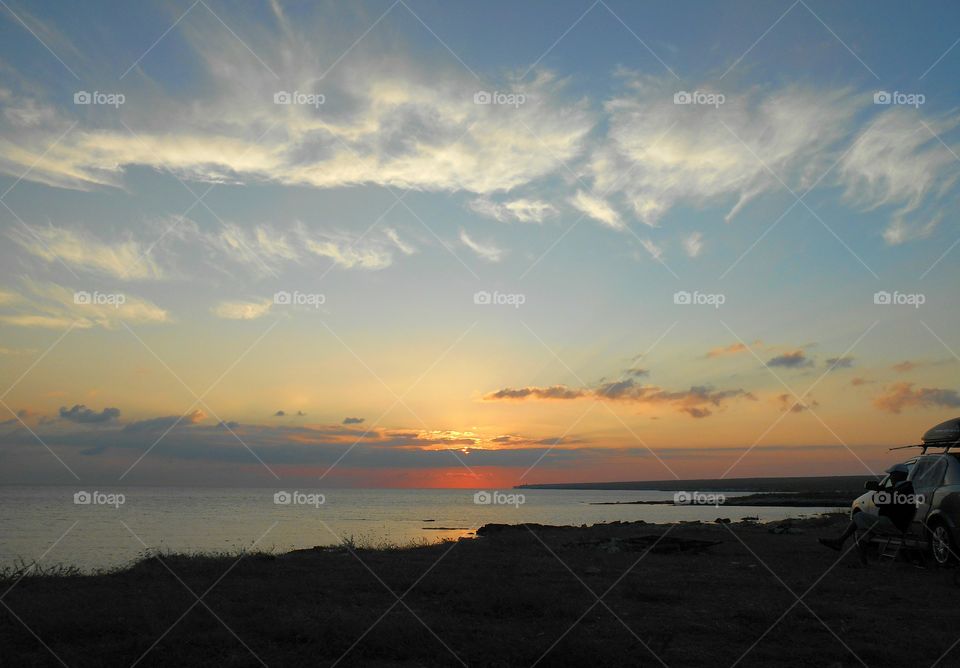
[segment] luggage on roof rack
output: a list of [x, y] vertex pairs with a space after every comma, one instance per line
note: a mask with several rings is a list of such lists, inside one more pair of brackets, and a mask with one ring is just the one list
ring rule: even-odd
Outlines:
[[925, 433], [922, 439], [923, 444], [927, 446], [954, 445], [960, 440], [960, 418], [955, 418], [941, 423], [930, 429]]
[[952, 447], [960, 445], [960, 416], [943, 422], [931, 428], [923, 435], [921, 444], [902, 446], [889, 449], [896, 450], [912, 448], [922, 448], [922, 454], [925, 454], [928, 448], [943, 448], [945, 453], [949, 451]]

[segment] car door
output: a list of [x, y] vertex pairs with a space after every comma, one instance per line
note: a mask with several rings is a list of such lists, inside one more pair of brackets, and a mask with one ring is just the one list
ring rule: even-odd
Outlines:
[[930, 511], [935, 491], [942, 483], [947, 466], [946, 460], [944, 455], [923, 456], [914, 467], [909, 478], [913, 484], [917, 509], [911, 527], [911, 534], [922, 539], [925, 535], [925, 520]]

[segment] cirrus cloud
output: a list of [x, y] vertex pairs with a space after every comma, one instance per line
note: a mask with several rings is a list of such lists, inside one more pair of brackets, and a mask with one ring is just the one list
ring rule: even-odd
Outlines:
[[225, 301], [220, 303], [212, 309], [213, 313], [218, 317], [225, 319], [238, 320], [250, 320], [262, 317], [270, 311], [272, 304], [272, 300], [265, 300], [252, 302], [240, 301]]

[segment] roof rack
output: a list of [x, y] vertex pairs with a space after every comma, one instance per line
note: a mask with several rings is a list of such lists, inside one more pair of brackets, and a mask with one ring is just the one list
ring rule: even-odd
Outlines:
[[921, 456], [925, 454], [929, 448], [943, 448], [945, 455], [949, 452], [951, 448], [960, 444], [960, 440], [956, 441], [934, 442], [894, 447], [889, 449], [890, 451], [914, 448], [922, 448]]

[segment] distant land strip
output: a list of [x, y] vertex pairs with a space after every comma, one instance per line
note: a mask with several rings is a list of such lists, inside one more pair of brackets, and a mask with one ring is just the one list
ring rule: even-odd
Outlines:
[[605, 482], [582, 482], [517, 485], [514, 489], [594, 490], [673, 491], [742, 492], [764, 493], [779, 492], [799, 493], [828, 492], [843, 494], [862, 494], [864, 483], [868, 480], [876, 479], [871, 476], [853, 476], [783, 477], [708, 479]]

